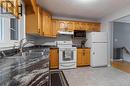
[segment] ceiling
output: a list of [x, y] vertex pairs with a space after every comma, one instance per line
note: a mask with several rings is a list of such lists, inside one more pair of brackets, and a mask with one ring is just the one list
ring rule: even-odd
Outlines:
[[115, 20], [115, 22], [119, 22], [126, 23], [130, 23], [130, 16], [125, 16], [125, 17]]
[[130, 5], [130, 0], [37, 0], [38, 4], [42, 7], [51, 12], [54, 16], [67, 17], [75, 18], [88, 19], [88, 18], [91, 19], [101, 19], [101, 18], [106, 16], [112, 13], [125, 7]]

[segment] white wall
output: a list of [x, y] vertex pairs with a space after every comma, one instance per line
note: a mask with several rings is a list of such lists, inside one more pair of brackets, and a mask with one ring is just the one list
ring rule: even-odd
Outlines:
[[112, 51], [111, 53], [112, 44], [111, 46], [112, 40], [112, 28], [111, 30], [112, 26], [112, 23], [111, 22], [103, 21], [101, 23], [101, 31], [103, 32], [107, 32], [108, 34], [108, 66], [110, 66], [110, 61], [113, 56], [112, 57], [113, 53]]
[[113, 56], [113, 21], [115, 21], [115, 20], [123, 17], [126, 16], [130, 15], [130, 5], [129, 7], [123, 8], [119, 10], [114, 13], [110, 14], [112, 15], [105, 16], [105, 17], [101, 19], [101, 31], [106, 32], [108, 32], [108, 39], [109, 43], [108, 48], [108, 65], [110, 65], [110, 61]]

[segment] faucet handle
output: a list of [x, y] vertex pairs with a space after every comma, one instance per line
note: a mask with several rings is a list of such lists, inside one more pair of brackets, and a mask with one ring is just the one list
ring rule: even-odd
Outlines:
[[19, 45], [19, 42], [14, 42], [13, 47], [14, 50], [17, 46], [18, 43]]

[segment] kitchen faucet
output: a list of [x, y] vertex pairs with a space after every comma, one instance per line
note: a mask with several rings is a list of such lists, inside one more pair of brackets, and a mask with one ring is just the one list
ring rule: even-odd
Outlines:
[[24, 46], [30, 43], [33, 44], [34, 44], [34, 41], [27, 41], [24, 43], [23, 41], [27, 38], [24, 38], [20, 40], [20, 44], [19, 49], [21, 54], [23, 51]]
[[3, 55], [4, 58], [6, 56], [5, 52], [1, 50], [1, 54]]

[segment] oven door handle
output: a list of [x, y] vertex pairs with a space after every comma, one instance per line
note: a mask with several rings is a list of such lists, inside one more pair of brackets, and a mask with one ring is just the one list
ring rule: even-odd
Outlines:
[[75, 65], [75, 63], [74, 63], [70, 65], [62, 65], [61, 63], [61, 66], [65, 67], [69, 67]]

